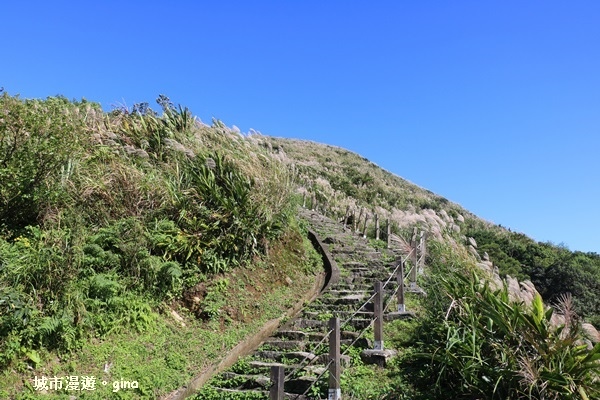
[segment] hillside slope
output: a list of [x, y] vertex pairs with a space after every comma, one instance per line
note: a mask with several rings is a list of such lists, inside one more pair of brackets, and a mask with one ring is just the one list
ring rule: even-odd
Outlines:
[[[427, 268], [419, 279], [423, 287], [436, 289], [418, 306], [422, 317], [394, 342], [407, 353], [389, 372], [401, 378], [388, 378], [390, 388], [410, 387], [410, 392], [428, 399], [447, 392], [470, 396], [490, 390], [489, 375], [508, 398], [520, 390], [524, 378], [541, 394], [569, 368], [569, 380], [557, 382], [553, 393], [597, 393], [599, 346], [592, 348], [595, 330], [574, 317], [578, 314], [597, 324], [600, 319], [600, 256], [540, 243], [477, 218], [462, 207], [386, 171], [358, 155], [339, 148], [302, 141], [243, 134], [215, 120], [211, 127], [194, 118], [186, 107], [174, 106], [167, 97], [159, 96], [160, 115], [143, 103], [105, 113], [98, 104], [55, 97], [44, 100], [26, 100], [0, 93], [0, 385], [0, 397], [23, 399], [40, 396], [61, 398], [72, 394], [66, 385], [86, 376], [109, 382], [135, 379], [136, 387], [118, 395], [124, 398], [157, 398], [178, 388], [223, 358], [224, 354], [270, 319], [280, 316], [313, 284], [322, 262], [306, 238], [305, 222], [298, 219], [296, 208], [304, 204], [365, 233], [373, 247], [386, 246], [374, 237], [379, 233], [396, 246], [409, 246], [415, 228], [428, 234]], [[481, 350], [481, 362], [471, 370], [463, 364], [476, 349], [463, 347], [465, 357], [454, 357], [456, 348], [447, 348], [449, 334], [474, 338], [471, 344]], [[542, 304], [532, 284], [514, 279], [531, 281], [549, 304], [558, 304], [558, 320]], [[412, 353], [448, 355], [434, 363], [410, 358]], [[365, 384], [361, 374], [376, 377], [379, 371], [356, 368], [355, 385]], [[41, 377], [58, 377], [65, 387], [47, 387]], [[110, 398], [110, 385], [85, 398]], [[401, 381], [415, 372], [425, 380], [411, 384]], [[525, 347], [506, 338], [516, 335], [528, 339]], [[550, 349], [536, 347], [538, 342], [549, 343]], [[464, 315], [471, 315], [471, 325], [465, 326]], [[504, 359], [508, 365], [489, 368]], [[503, 329], [491, 329], [490, 319]], [[382, 229], [376, 232], [375, 214]], [[391, 234], [385, 237], [386, 220]]]
[[[136, 388], [122, 395], [134, 398], [155, 398], [183, 385], [268, 320], [280, 316], [311, 286], [320, 261], [294, 215], [289, 174], [284, 166], [270, 158], [267, 152], [216, 120], [211, 127], [199, 121], [184, 107], [176, 107], [165, 96], [159, 96], [160, 116], [145, 104], [105, 113], [98, 104], [53, 97], [44, 100], [23, 99], [0, 92], [0, 398], [29, 398], [30, 394], [62, 397], [81, 392], [80, 379], [113, 382], [120, 379], [136, 382]], [[112, 386], [85, 390], [86, 398], [110, 398]], [[74, 377], [71, 389], [67, 389], [69, 377]], [[293, 289], [285, 282], [295, 281]]]
[[[427, 267], [421, 283], [431, 294], [423, 303], [424, 319], [408, 330], [410, 338], [396, 341], [394, 346], [403, 348], [403, 355], [395, 366], [393, 392], [388, 398], [409, 399], [447, 398], [451, 394], [460, 398], [519, 399], [567, 398], [587, 399], [600, 397], [600, 334], [591, 323], [582, 323], [581, 316], [599, 325], [600, 255], [573, 251], [547, 243], [537, 243], [523, 234], [511, 232], [482, 220], [453, 203], [387, 172], [360, 156], [335, 147], [297, 140], [257, 137], [256, 141], [296, 173], [299, 194], [309, 206], [357, 229], [373, 236], [375, 218], [389, 220], [395, 245], [408, 243], [415, 228], [429, 233]], [[539, 291], [555, 309], [544, 306]]]
[[[546, 302], [552, 303], [568, 293], [573, 294], [576, 311], [600, 328], [600, 299], [597, 295], [600, 291], [600, 255], [593, 253], [583, 253], [547, 243], [535, 242], [524, 234], [509, 231], [502, 227], [483, 220], [456, 204], [385, 170], [359, 155], [337, 147], [307, 141], [259, 136], [256, 141], [268, 149], [275, 158], [289, 165], [296, 175], [299, 186], [298, 193], [306, 193], [338, 218], [342, 218], [348, 207], [355, 209], [358, 216], [362, 207], [372, 216], [377, 213], [380, 218], [392, 220], [392, 230], [402, 237], [408, 237], [413, 226], [424, 227], [434, 237], [465, 249], [473, 255], [475, 262], [492, 263], [502, 277], [509, 276], [523, 280], [531, 280]], [[369, 223], [372, 230], [373, 218]]]

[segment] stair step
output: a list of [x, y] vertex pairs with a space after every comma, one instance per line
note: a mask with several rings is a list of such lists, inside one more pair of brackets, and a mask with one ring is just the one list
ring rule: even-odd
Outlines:
[[272, 360], [276, 362], [283, 362], [283, 360], [302, 363], [302, 362], [311, 361], [317, 357], [315, 354], [307, 352], [299, 351], [288, 352], [284, 351], [261, 350], [255, 352], [254, 355], [258, 358], [265, 360]]
[[306, 319], [302, 318], [304, 319], [299, 319], [295, 320], [292, 322], [292, 326], [297, 329], [301, 329], [322, 328], [326, 328], [328, 325], [328, 321], [314, 320], [310, 319]]
[[308, 337], [308, 333], [302, 331], [294, 330], [281, 330], [276, 332], [274, 336], [280, 338], [291, 340], [304, 340]]
[[[231, 389], [221, 388], [217, 387], [216, 389], [219, 393], [223, 393], [223, 397], [232, 398], [237, 398], [236, 395], [239, 394], [239, 398], [257, 398], [255, 399], [261, 398], [268, 399], [269, 393], [268, 391], [252, 390], [245, 390]], [[292, 398], [294, 397], [289, 397]]]
[[267, 339], [260, 348], [264, 347], [264, 346], [281, 350], [286, 350], [303, 351], [307, 345], [307, 341], [295, 340], [289, 340]]
[[363, 295], [363, 296], [367, 295], [367, 290], [352, 290], [336, 288], [335, 289], [331, 289], [326, 292], [325, 294], [326, 296], [341, 297], [352, 295]]
[[284, 388], [285, 392], [296, 394], [302, 394], [309, 389], [309, 387], [315, 383], [318, 376], [307, 375], [301, 376], [284, 382]]

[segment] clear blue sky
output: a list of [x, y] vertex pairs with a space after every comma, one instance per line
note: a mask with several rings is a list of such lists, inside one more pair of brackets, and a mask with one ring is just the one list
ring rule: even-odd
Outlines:
[[544, 241], [562, 242], [573, 250], [600, 252], [600, 184], [600, 2], [596, 1], [245, 1], [23, 1], [5, 1], [0, 7], [3, 34], [0, 84], [7, 92], [27, 98], [57, 95], [100, 102], [107, 111], [115, 104], [153, 103], [158, 94], [165, 94], [209, 123], [213, 116], [246, 132], [251, 127], [268, 135], [301, 138], [344, 147], [417, 184], [458, 203], [483, 218]]

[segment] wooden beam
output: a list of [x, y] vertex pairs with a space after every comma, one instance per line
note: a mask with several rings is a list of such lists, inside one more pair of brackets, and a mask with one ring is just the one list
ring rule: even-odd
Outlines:
[[397, 296], [398, 312], [402, 313], [406, 311], [404, 295], [404, 273], [405, 261], [401, 259], [399, 269], [397, 276], [397, 280], [398, 286]]
[[284, 381], [285, 377], [284, 372], [284, 366], [271, 366], [270, 376], [271, 384], [269, 395], [269, 400], [284, 400]]
[[329, 328], [331, 332], [329, 336], [329, 358], [330, 362], [329, 367], [329, 383], [328, 400], [341, 400], [340, 376], [341, 374], [340, 351], [340, 323], [339, 318], [331, 318], [329, 321]]
[[375, 294], [374, 301], [374, 350], [384, 350], [383, 337], [383, 301], [382, 286], [382, 282], [376, 281], [374, 285]]

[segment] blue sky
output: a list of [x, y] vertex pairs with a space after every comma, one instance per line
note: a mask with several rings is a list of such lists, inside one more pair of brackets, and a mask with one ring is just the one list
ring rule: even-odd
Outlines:
[[307, 139], [354, 150], [386, 169], [459, 204], [483, 218], [544, 241], [565, 244], [573, 250], [600, 252], [597, 232], [600, 225], [600, 157], [600, 3], [596, 1], [310, 1], [77, 1], [29, 1], [5, 2], [0, 6], [3, 30], [0, 84], [7, 92], [27, 98], [57, 95], [100, 102], [105, 109], [142, 102], [153, 103], [159, 94], [166, 94], [172, 101], [186, 106], [207, 123], [214, 117], [245, 132], [252, 128], [269, 135]]

